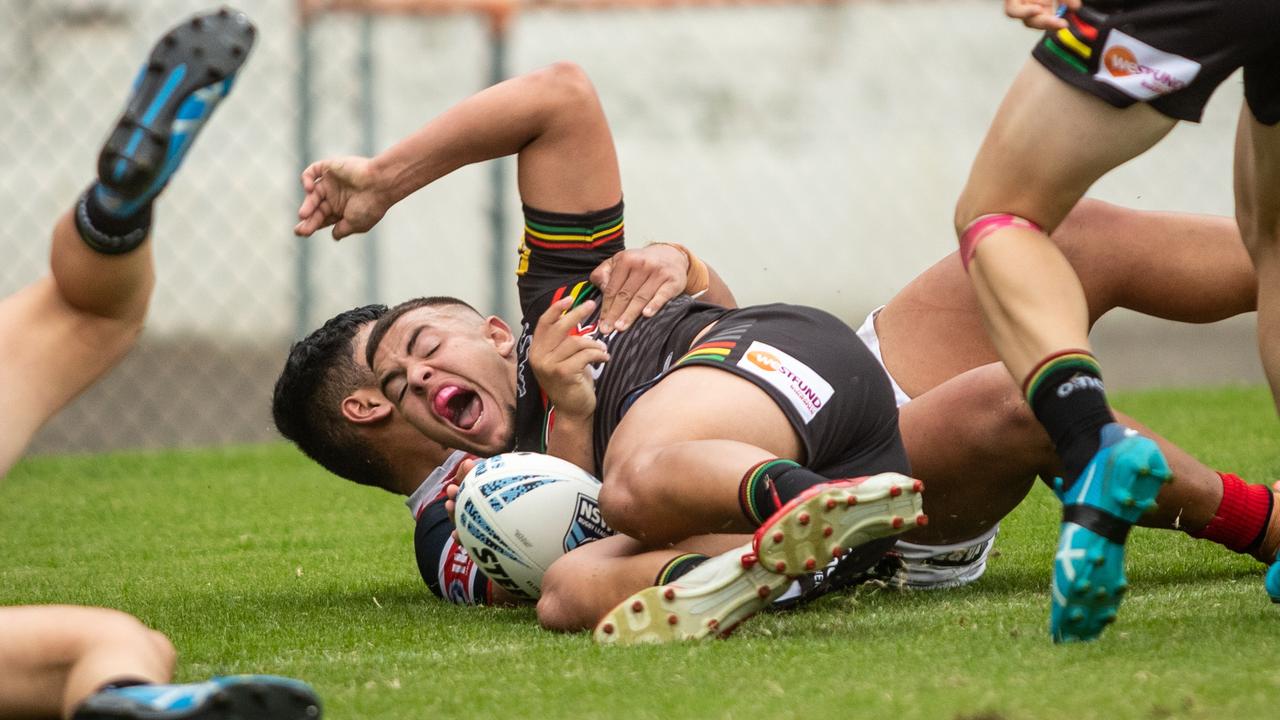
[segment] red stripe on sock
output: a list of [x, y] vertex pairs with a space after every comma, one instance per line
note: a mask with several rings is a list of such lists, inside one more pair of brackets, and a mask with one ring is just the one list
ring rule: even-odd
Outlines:
[[1223, 488], [1223, 498], [1212, 520], [1199, 532], [1188, 533], [1193, 537], [1219, 543], [1236, 552], [1246, 552], [1251, 550], [1250, 546], [1259, 536], [1270, 517], [1272, 498], [1272, 491], [1265, 485], [1250, 485], [1234, 474], [1219, 472]]

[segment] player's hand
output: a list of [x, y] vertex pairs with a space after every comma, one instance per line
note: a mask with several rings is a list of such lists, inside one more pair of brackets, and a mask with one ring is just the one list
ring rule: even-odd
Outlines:
[[1056, 5], [1063, 5], [1072, 10], [1079, 10], [1082, 0], [1062, 0], [1061, 4], [1053, 0], [1005, 0], [1005, 12], [1008, 17], [1020, 20], [1025, 25], [1030, 28], [1044, 30], [1064, 28], [1068, 26], [1066, 21], [1056, 15]]
[[456, 525], [455, 519], [456, 499], [462, 481], [480, 460], [480, 458], [472, 455], [467, 455], [467, 457], [461, 460], [444, 489], [446, 494], [445, 509], [451, 522]]
[[598, 322], [601, 334], [606, 335], [614, 330], [625, 331], [641, 314], [650, 318], [671, 299], [682, 292], [687, 283], [688, 260], [682, 252], [668, 245], [658, 244], [639, 249], [627, 249], [612, 256], [594, 270], [590, 277], [591, 282], [602, 290], [601, 312]]
[[392, 204], [377, 183], [368, 158], [352, 156], [319, 161], [312, 164], [303, 171], [301, 179], [305, 195], [298, 212], [299, 221], [293, 230], [297, 236], [308, 237], [324, 227], [333, 226], [332, 236], [337, 241], [351, 234], [366, 232], [378, 223]]
[[528, 357], [535, 376], [557, 412], [581, 418], [589, 417], [595, 410], [594, 380], [589, 365], [608, 361], [609, 357], [604, 344], [594, 337], [576, 334], [577, 327], [590, 316], [595, 307], [595, 301], [587, 301], [571, 309], [572, 298], [563, 298], [550, 306], [539, 319], [530, 344]]

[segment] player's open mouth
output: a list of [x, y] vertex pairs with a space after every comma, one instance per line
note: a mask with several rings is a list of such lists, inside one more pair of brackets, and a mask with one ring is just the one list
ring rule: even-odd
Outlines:
[[446, 385], [436, 392], [432, 402], [433, 408], [437, 415], [446, 421], [465, 431], [474, 427], [483, 413], [483, 404], [477, 393], [456, 385]]

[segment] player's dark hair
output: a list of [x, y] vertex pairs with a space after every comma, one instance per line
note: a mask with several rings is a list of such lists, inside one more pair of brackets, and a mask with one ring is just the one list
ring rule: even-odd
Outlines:
[[431, 297], [420, 297], [405, 301], [393, 307], [382, 315], [372, 329], [365, 350], [365, 362], [368, 368], [372, 368], [375, 355], [379, 344], [390, 328], [400, 317], [407, 313], [420, 308], [429, 307], [457, 306], [466, 308], [477, 315], [481, 315], [474, 307], [464, 301], [457, 298], [446, 296], [433, 296]]
[[287, 360], [274, 388], [272, 409], [275, 425], [282, 435], [293, 442], [308, 456], [334, 474], [355, 482], [391, 490], [391, 466], [383, 454], [364, 441], [342, 414], [341, 403], [348, 394], [371, 381], [369, 370], [353, 359], [355, 337], [364, 324], [376, 321], [389, 310], [383, 305], [366, 305], [336, 315], [290, 349]]

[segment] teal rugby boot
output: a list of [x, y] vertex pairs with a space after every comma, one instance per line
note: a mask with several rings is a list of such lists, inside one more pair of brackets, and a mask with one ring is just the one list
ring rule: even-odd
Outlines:
[[71, 720], [314, 720], [321, 717], [322, 707], [319, 699], [310, 685], [294, 679], [264, 675], [242, 675], [215, 678], [206, 682], [174, 685], [143, 685], [105, 690], [90, 696], [77, 710]]
[[252, 48], [257, 32], [245, 14], [225, 8], [196, 15], [169, 30], [156, 44], [138, 74], [124, 111], [108, 138], [97, 161], [99, 182], [94, 191], [100, 204], [115, 216], [130, 217], [158, 195], [178, 168], [197, 135], [219, 102], [230, 92], [236, 76]]
[[1124, 570], [1124, 545], [1129, 530], [1145, 511], [1153, 506], [1161, 485], [1171, 477], [1168, 465], [1155, 442], [1119, 424], [1112, 423], [1102, 427], [1100, 448], [1072, 487], [1058, 493], [1064, 505], [1059, 542], [1054, 562], [1050, 627], [1054, 642], [1062, 642], [1094, 639], [1116, 618], [1117, 609], [1127, 588]]
[[1273, 603], [1280, 603], [1280, 559], [1277, 559], [1270, 567], [1266, 575], [1265, 585], [1266, 590]]

